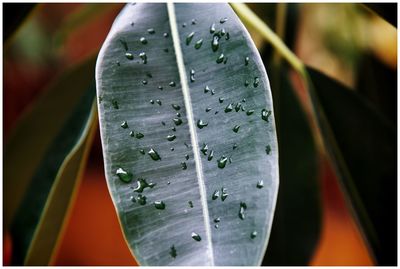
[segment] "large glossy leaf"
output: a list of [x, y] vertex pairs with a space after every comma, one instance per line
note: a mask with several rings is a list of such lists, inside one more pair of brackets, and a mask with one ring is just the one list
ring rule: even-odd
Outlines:
[[[246, 30], [227, 4], [139, 4], [127, 5], [117, 18], [101, 50], [96, 67], [97, 90], [99, 98], [99, 115], [107, 182], [128, 244], [139, 263], [143, 265], [257, 265], [261, 263], [269, 236], [277, 194], [278, 180], [278, 153], [274, 122], [273, 109], [268, 79], [260, 57]], [[219, 37], [219, 45], [212, 48], [212, 40]]]
[[317, 152], [311, 130], [305, 114], [301, 107], [291, 83], [288, 70], [282, 66], [278, 75], [280, 81], [271, 81], [273, 92], [279, 147], [279, 160], [280, 182], [279, 192], [271, 235], [266, 254], [263, 261], [263, 265], [308, 265], [313, 255], [320, 238], [321, 222], [321, 216], [320, 187], [317, 178], [318, 163], [317, 158]]
[[[6, 147], [5, 160], [5, 200], [6, 216], [5, 223], [11, 232], [13, 243], [12, 264], [47, 265], [50, 261], [62, 230], [69, 205], [86, 159], [96, 121], [96, 111], [93, 103], [95, 95], [94, 82], [90, 88], [90, 75], [93, 75], [94, 59], [90, 59], [83, 64], [68, 72], [49, 87], [48, 91], [35, 104], [32, 110], [22, 119]], [[82, 71], [87, 71], [87, 75], [82, 75]]]
[[342, 85], [315, 70], [308, 68], [309, 75], [316, 90], [312, 97], [317, 113], [319, 122], [326, 146], [336, 169], [348, 200], [369, 244], [373, 256], [379, 265], [395, 265], [397, 261], [397, 205], [396, 200], [397, 194], [396, 165], [397, 161], [396, 152], [396, 128], [369, 102], [355, 92], [348, 89]]

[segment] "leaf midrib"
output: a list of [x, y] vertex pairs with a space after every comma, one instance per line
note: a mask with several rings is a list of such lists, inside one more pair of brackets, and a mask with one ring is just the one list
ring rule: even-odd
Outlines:
[[200, 194], [202, 209], [207, 241], [208, 247], [208, 255], [210, 258], [210, 265], [215, 266], [211, 236], [211, 233], [207, 199], [203, 170], [201, 161], [197, 135], [190, 94], [189, 91], [189, 87], [184, 63], [182, 50], [180, 45], [180, 41], [175, 12], [174, 4], [171, 1], [167, 2], [167, 7], [171, 31], [179, 74], [186, 111], [191, 141], [194, 157], [195, 164]]

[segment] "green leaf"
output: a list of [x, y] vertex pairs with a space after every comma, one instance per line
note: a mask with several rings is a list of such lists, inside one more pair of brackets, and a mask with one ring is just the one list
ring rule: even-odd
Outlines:
[[[278, 186], [278, 152], [271, 95], [268, 79], [260, 57], [245, 28], [227, 4], [139, 4], [126, 6], [116, 20], [102, 48], [97, 62], [96, 73], [97, 88], [99, 99], [99, 116], [107, 183], [128, 244], [139, 263], [143, 265], [259, 265], [264, 255], [271, 227]], [[219, 36], [219, 47], [212, 49], [213, 36]], [[257, 188], [258, 181], [263, 181], [263, 188]], [[203, 147], [203, 143], [208, 146], [207, 152]], [[215, 30], [212, 34], [212, 26], [215, 22]], [[148, 42], [141, 42], [142, 36]]]
[[5, 179], [4, 183], [5, 223], [11, 232], [13, 241], [13, 264], [28, 264], [43, 265], [48, 264], [59, 237], [71, 197], [77, 182], [87, 154], [87, 147], [91, 144], [90, 134], [96, 124], [96, 115], [93, 105], [95, 94], [93, 79], [93, 73], [94, 59], [92, 58], [62, 76], [48, 88], [31, 110], [21, 120], [5, 148]]
[[273, 94], [279, 145], [279, 155], [280, 183], [279, 192], [271, 235], [266, 254], [262, 265], [283, 265], [290, 266], [308, 265], [313, 255], [320, 238], [321, 222], [321, 215], [320, 186], [317, 180], [317, 153], [312, 134], [309, 124], [296, 96], [292, 85], [291, 85], [288, 71], [283, 67], [279, 75], [279, 83], [272, 81]]
[[376, 260], [379, 265], [395, 265], [397, 261], [397, 244], [396, 240], [397, 226], [397, 213], [396, 192], [397, 188], [396, 171], [396, 129], [390, 122], [365, 99], [342, 85], [313, 69], [307, 68], [316, 92], [312, 96], [313, 101], [316, 106], [318, 119], [328, 152], [333, 162], [348, 200], [351, 204], [354, 213], [369, 243], [370, 248]]

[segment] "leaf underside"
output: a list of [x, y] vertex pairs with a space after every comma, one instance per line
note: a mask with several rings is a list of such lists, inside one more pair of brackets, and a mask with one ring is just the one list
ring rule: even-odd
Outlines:
[[[96, 76], [100, 125], [107, 182], [127, 242], [138, 262], [143, 265], [259, 265], [264, 255], [271, 227], [278, 186], [278, 153], [272, 102], [268, 78], [256, 48], [242, 24], [227, 4], [177, 4], [173, 5], [140, 3], [126, 6], [117, 18], [100, 52], [96, 69]], [[219, 47], [214, 51], [211, 45], [214, 35], [219, 35]], [[137, 187], [146, 183], [155, 185], [143, 189]], [[215, 23], [215, 33], [210, 33], [210, 26]], [[223, 52], [224, 57], [221, 62], [217, 60]], [[219, 196], [212, 196], [218, 190]]]

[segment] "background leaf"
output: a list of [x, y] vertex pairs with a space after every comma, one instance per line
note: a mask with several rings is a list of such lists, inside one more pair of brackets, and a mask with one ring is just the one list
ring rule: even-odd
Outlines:
[[[117, 19], [99, 55], [96, 74], [98, 94], [102, 101], [99, 105], [99, 113], [107, 182], [127, 240], [138, 262], [144, 265], [256, 265], [260, 263], [265, 250], [273, 215], [278, 182], [277, 160], [278, 156], [273, 113], [265, 112], [264, 121], [261, 117], [262, 109], [273, 110], [268, 80], [260, 58], [247, 32], [227, 4], [175, 4], [175, 13], [164, 4], [140, 4], [126, 6]], [[213, 23], [220, 36], [218, 48], [211, 49]], [[138, 178], [157, 185], [144, 189], [139, 195], [134, 190], [138, 184], [146, 184]], [[208, 147], [208, 155], [213, 151], [214, 157], [205, 156], [200, 151], [204, 142]], [[165, 203], [165, 210], [159, 210], [152, 204], [157, 201]], [[220, 201], [225, 187], [228, 195], [225, 201]], [[220, 191], [218, 199], [212, 199], [214, 191]], [[257, 188], [257, 182], [263, 180], [264, 188]], [[202, 239], [192, 236], [192, 232], [199, 234]], [[220, 222], [212, 221], [220, 216]], [[158, 152], [160, 160], [152, 150]], [[143, 195], [147, 198], [143, 206]], [[179, 39], [179, 45], [172, 42]], [[244, 210], [245, 217], [239, 217]], [[177, 137], [167, 139], [168, 135]]]
[[[307, 68], [315, 90], [319, 103], [323, 109], [325, 116], [321, 118], [321, 110], [317, 110], [320, 122], [322, 122], [322, 133], [327, 140], [327, 150], [332, 158], [348, 200], [350, 202], [378, 263], [382, 265], [395, 265], [397, 261], [397, 245], [396, 241], [397, 225], [397, 208], [396, 199], [397, 195], [396, 168], [396, 128], [366, 100], [347, 88], [313, 69]], [[331, 127], [331, 132], [326, 128]]]
[[262, 265], [308, 265], [313, 255], [320, 237], [321, 219], [320, 185], [317, 176], [318, 165], [316, 148], [309, 124], [296, 96], [287, 69], [282, 66], [279, 76], [280, 89], [272, 80], [272, 85], [278, 137], [279, 149], [280, 187], [270, 240]]
[[24, 20], [33, 9], [34, 8], [36, 4], [32, 3], [3, 3], [3, 26], [4, 24], [3, 32], [3, 45], [5, 40], [6, 42], [10, 36], [14, 33]]
[[[63, 223], [64, 219], [74, 187], [86, 156], [86, 148], [90, 141], [87, 137], [95, 120], [92, 104], [95, 92], [93, 87], [88, 87], [84, 76], [79, 73], [88, 68], [93, 67], [94, 62], [92, 58], [72, 71], [64, 75], [48, 89], [29, 113], [24, 116], [5, 148], [7, 156], [5, 163], [5, 204], [7, 209], [5, 217], [6, 227], [11, 230], [13, 242], [13, 264], [23, 264], [29, 249], [33, 252], [36, 248], [33, 243], [40, 247], [39, 256], [33, 257], [35, 261], [40, 260], [39, 264], [46, 264], [49, 260]], [[39, 228], [47, 226], [45, 235], [35, 241], [36, 233], [40, 232]], [[55, 119], [47, 115], [57, 115], [60, 123], [54, 123]], [[57, 202], [51, 203], [53, 197]], [[26, 134], [31, 135], [28, 140]], [[55, 181], [57, 175], [59, 180]], [[83, 85], [86, 89], [82, 90]]]
[[377, 13], [378, 15], [382, 17], [388, 22], [394, 26], [397, 27], [397, 3], [364, 3], [365, 6], [370, 9]]

